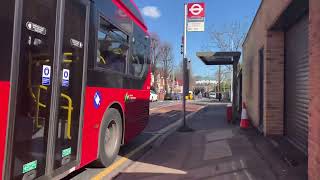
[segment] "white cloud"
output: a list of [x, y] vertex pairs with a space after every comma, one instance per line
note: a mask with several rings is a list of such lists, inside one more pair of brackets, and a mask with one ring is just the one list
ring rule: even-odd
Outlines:
[[157, 8], [159, 7], [153, 6], [146, 6], [142, 8], [142, 14], [145, 16], [156, 19], [157, 17], [158, 19], [161, 15], [161, 13], [159, 9]]

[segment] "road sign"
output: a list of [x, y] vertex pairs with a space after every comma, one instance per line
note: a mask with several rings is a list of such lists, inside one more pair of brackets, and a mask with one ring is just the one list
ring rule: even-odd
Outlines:
[[188, 3], [187, 7], [188, 11], [187, 15], [188, 19], [197, 19], [201, 18], [200, 19], [205, 17], [205, 3]]
[[70, 72], [68, 69], [63, 69], [62, 84], [63, 87], [68, 87], [69, 86]]
[[42, 74], [42, 85], [48, 86], [50, 85], [51, 73], [51, 66], [45, 65], [43, 65]]
[[187, 31], [192, 32], [201, 32], [205, 30], [204, 27], [204, 21], [189, 21], [187, 27]]
[[205, 4], [203, 3], [188, 3], [187, 6], [187, 27], [187, 31], [190, 32], [199, 32], [204, 31], [205, 27], [204, 23], [205, 17]]

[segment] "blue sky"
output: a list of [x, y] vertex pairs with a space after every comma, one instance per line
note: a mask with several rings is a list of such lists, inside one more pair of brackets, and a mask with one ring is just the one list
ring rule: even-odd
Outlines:
[[[210, 26], [216, 29], [221, 29], [226, 25], [236, 21], [241, 21], [242, 25], [244, 25], [246, 30], [249, 29], [251, 23], [260, 4], [261, 0], [202, 0], [206, 5], [205, 32], [189, 32], [187, 36], [187, 54], [192, 62], [192, 70], [195, 75], [206, 76], [208, 75], [213, 76], [216, 68], [205, 66], [196, 56], [196, 52], [203, 51], [203, 46], [208, 43]], [[135, 2], [141, 11], [143, 15], [150, 32], [156, 32], [159, 36], [161, 40], [170, 43], [173, 47], [175, 62], [175, 66], [177, 66], [181, 60], [180, 49], [181, 37], [183, 32], [184, 2], [200, 2], [193, 0], [135, 0]], [[212, 51], [217, 51], [217, 49], [212, 49]]]

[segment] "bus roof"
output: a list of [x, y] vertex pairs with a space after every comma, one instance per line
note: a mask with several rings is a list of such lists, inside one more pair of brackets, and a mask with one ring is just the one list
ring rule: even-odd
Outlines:
[[115, 17], [115, 9], [113, 8], [116, 8], [120, 10], [125, 13], [128, 18], [130, 19], [146, 33], [149, 34], [147, 26], [146, 26], [139, 9], [133, 0], [94, 0], [96, 3], [98, 9], [106, 15], [111, 17], [111, 19]]
[[136, 17], [144, 24], [145, 24], [144, 20], [142, 16], [141, 12], [138, 7], [134, 1], [135, 0], [121, 0], [126, 6], [127, 7], [129, 8], [131, 12], [133, 12]]
[[148, 33], [148, 30], [142, 17], [141, 13], [139, 9], [133, 0], [112, 0], [115, 4], [131, 18], [139, 27], [147, 33]]

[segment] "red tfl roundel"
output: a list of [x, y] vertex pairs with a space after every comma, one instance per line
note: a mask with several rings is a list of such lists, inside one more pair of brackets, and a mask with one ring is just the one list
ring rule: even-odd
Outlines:
[[188, 3], [187, 6], [188, 12], [187, 17], [190, 18], [203, 18], [205, 15], [205, 3]]

